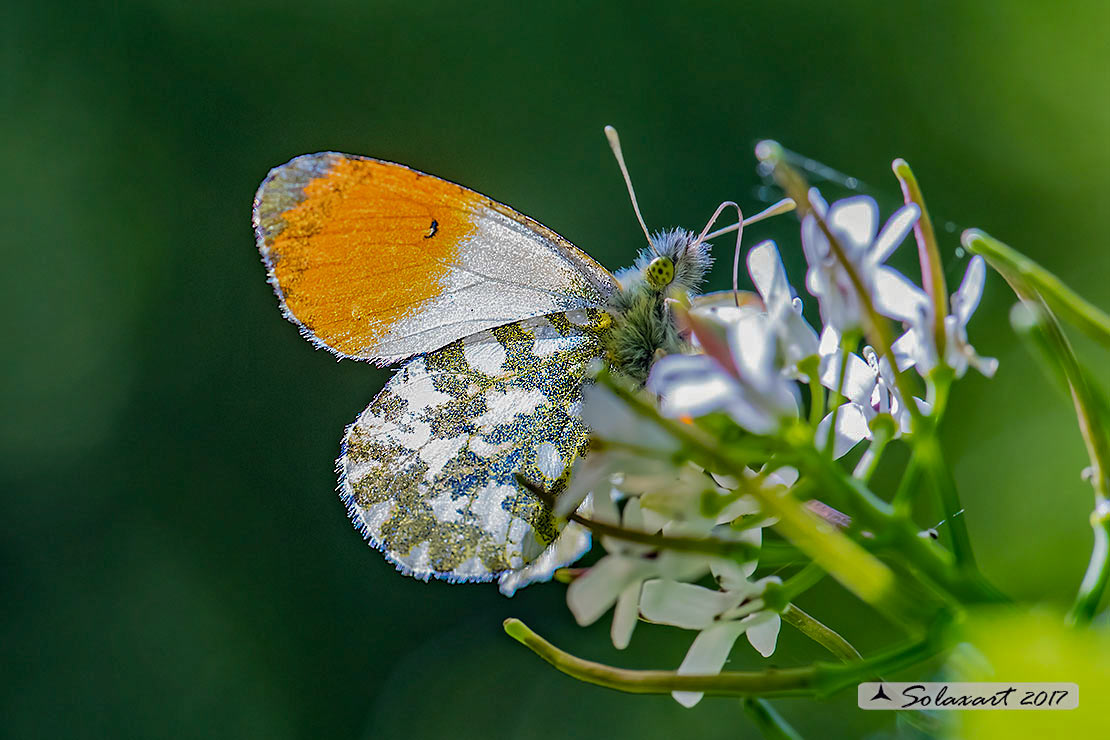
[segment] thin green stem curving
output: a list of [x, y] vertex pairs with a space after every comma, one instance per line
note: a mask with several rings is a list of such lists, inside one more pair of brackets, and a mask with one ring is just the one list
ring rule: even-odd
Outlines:
[[[1053, 377], [1063, 376], [1067, 384], [1090, 463], [1090, 480], [1094, 494], [1094, 509], [1090, 519], [1094, 537], [1091, 557], [1068, 618], [1074, 624], [1087, 624], [1094, 618], [1110, 581], [1110, 437], [1107, 433], [1104, 416], [1106, 406], [1076, 355], [1052, 309], [1058, 308], [1082, 329], [1101, 341], [1110, 340], [1110, 319], [1071, 291], [1054, 276], [1018, 252], [978, 230], [968, 230], [963, 233], [963, 243], [971, 250], [981, 254], [996, 268], [1023, 302], [1026, 311], [1014, 325], [1019, 333], [1032, 341], [1040, 357], [1049, 363]], [[1100, 338], [1101, 326], [1107, 330], [1105, 337]]]
[[907, 519], [911, 518], [914, 498], [921, 475], [921, 467], [916, 452], [911, 455], [892, 500], [892, 505], [895, 515]]
[[860, 653], [842, 636], [793, 604], [789, 604], [780, 614], [782, 620], [793, 626], [805, 635], [819, 644], [844, 662], [850, 662], [862, 660]]
[[962, 234], [962, 243], [968, 250], [981, 255], [1009, 281], [1013, 278], [1037, 292], [1049, 307], [1064, 319], [1092, 338], [1106, 346], [1110, 346], [1110, 315], [1080, 296], [1060, 280], [1057, 276], [1023, 254], [978, 229], [969, 229]]
[[970, 572], [976, 572], [977, 568], [961, 501], [951, 472], [945, 461], [939, 439], [935, 434], [930, 433], [915, 439], [915, 446], [919, 459], [929, 476], [938, 498], [941, 503], [950, 534], [953, 555], [958, 566]]
[[825, 575], [824, 569], [814, 562], [810, 562], [781, 584], [768, 583], [762, 596], [769, 607], [778, 611], [782, 611], [795, 599], [821, 581]]
[[946, 332], [944, 321], [948, 313], [947, 292], [943, 268], [934, 228], [923, 198], [919, 185], [909, 165], [904, 159], [898, 158], [892, 164], [892, 168], [901, 186], [905, 204], [914, 203], [919, 209], [920, 215], [914, 227], [915, 238], [918, 248], [923, 287], [930, 298], [933, 312], [933, 339], [939, 359], [945, 357]]
[[852, 476], [862, 481], [868, 482], [880, 463], [884, 451], [892, 436], [887, 426], [879, 425], [873, 431], [870, 443], [858, 462]]
[[583, 659], [559, 649], [533, 631], [519, 619], [509, 618], [503, 623], [506, 633], [531, 650], [558, 670], [577, 680], [628, 693], [649, 694], [664, 694], [676, 691], [701, 692], [706, 694], [757, 697], [794, 696], [825, 696], [869, 678], [915, 665], [936, 656], [946, 648], [944, 635], [949, 619], [942, 618], [920, 639], [867, 659], [838, 664], [818, 663], [802, 667], [744, 672], [723, 672], [711, 675], [681, 675], [674, 671], [623, 669]]

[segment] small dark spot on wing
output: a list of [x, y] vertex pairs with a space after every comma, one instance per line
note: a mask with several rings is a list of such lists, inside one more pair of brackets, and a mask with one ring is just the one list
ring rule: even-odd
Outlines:
[[435, 236], [438, 230], [438, 222], [433, 219], [429, 228], [429, 233], [424, 236], [425, 239], [429, 239]]

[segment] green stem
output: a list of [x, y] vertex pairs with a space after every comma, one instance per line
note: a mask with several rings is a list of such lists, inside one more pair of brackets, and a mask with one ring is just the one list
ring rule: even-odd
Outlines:
[[788, 696], [811, 695], [817, 692], [821, 677], [817, 666], [745, 672], [724, 672], [718, 675], [680, 675], [673, 671], [623, 669], [582, 659], [559, 649], [535, 633], [519, 620], [511, 618], [504, 621], [504, 628], [507, 633], [560, 671], [578, 680], [629, 693], [664, 694], [676, 691], [704, 692], [708, 694], [744, 696]]
[[1089, 624], [1097, 613], [1104, 593], [1110, 580], [1110, 509], [1099, 514], [1097, 510], [1092, 516], [1092, 525], [1094, 533], [1094, 543], [1088, 567], [1081, 584], [1075, 601], [1068, 615], [1069, 621], [1075, 624]]
[[[751, 562], [759, 558], [761, 548], [748, 542], [723, 540], [712, 538], [674, 537], [639, 531], [586, 518], [572, 511], [566, 518], [597, 534], [621, 540], [650, 546], [654, 548], [685, 552], [693, 552], [736, 560], [740, 562]], [[534, 482], [523, 476], [517, 474], [516, 481], [539, 499], [552, 505], [551, 494]]]
[[801, 736], [771, 706], [766, 700], [750, 697], [746, 697], [740, 700], [744, 711], [758, 728], [766, 740], [802, 740]]
[[939, 440], [935, 434], [930, 433], [916, 439], [916, 446], [920, 453], [920, 459], [929, 475], [943, 509], [951, 537], [953, 555], [958, 566], [972, 573], [977, 569], [963, 508], [950, 470], [945, 462]]
[[877, 468], [883, 453], [891, 437], [889, 432], [885, 426], [880, 426], [873, 431], [872, 440], [857, 464], [852, 476], [867, 483]]
[[681, 675], [674, 671], [623, 669], [583, 659], [561, 650], [534, 632], [518, 619], [510, 618], [503, 623], [506, 633], [531, 650], [558, 670], [578, 680], [627, 693], [650, 694], [664, 694], [679, 691], [721, 695], [761, 697], [790, 696], [825, 696], [869, 678], [915, 665], [935, 656], [946, 648], [943, 635], [948, 622], [946, 618], [939, 619], [924, 638], [867, 659], [838, 664], [818, 663], [802, 667], [740, 672], [727, 671], [712, 675]]
[[823, 484], [843, 499], [849, 500], [861, 528], [869, 529], [886, 542], [913, 567], [949, 596], [965, 602], [1003, 602], [1008, 600], [977, 573], [961, 572], [954, 568], [952, 555], [926, 540], [918, 536], [918, 530], [910, 519], [891, 512], [890, 507], [874, 496], [861, 481], [848, 477], [834, 465], [828, 465], [823, 456], [811, 453], [802, 458], [801, 464]]
[[692, 552], [733, 559], [743, 562], [752, 562], [759, 558], [761, 548], [746, 542], [721, 540], [709, 538], [679, 537], [651, 534], [604, 523], [599, 521], [588, 519], [576, 513], [568, 515], [568, 520], [575, 522], [597, 534], [621, 540], [650, 546], [657, 549], [666, 549], [683, 552]]
[[[654, 406], [604, 373], [597, 380], [606, 385], [636, 413], [658, 425], [693, 452], [703, 464], [733, 477], [744, 490], [758, 500], [766, 513], [779, 519], [774, 527], [813, 560], [859, 597], [903, 625], [915, 627], [928, 620], [929, 615], [903, 593], [892, 570], [841, 532], [829, 528], [788, 492], [765, 488], [753, 482], [744, 472], [745, 464], [731, 457], [727, 448], [723, 448], [696, 426], [677, 422], [660, 416]], [[828, 467], [835, 467], [830, 461], [826, 461]]]
[[928, 400], [932, 408], [931, 415], [933, 419], [934, 426], [939, 426], [947, 406], [952, 383], [955, 378], [953, 370], [945, 365], [941, 364], [934, 368], [927, 381], [929, 391]]
[[811, 399], [810, 414], [810, 424], [815, 431], [823, 418], [825, 411], [825, 390], [820, 381], [819, 373], [814, 370], [808, 373]]
[[999, 272], [1034, 289], [1052, 309], [1087, 335], [1106, 346], [1110, 346], [1110, 316], [1074, 292], [1055, 275], [1031, 259], [978, 229], [969, 229], [962, 234], [962, 243], [968, 250], [981, 255]]
[[799, 219], [812, 215], [828, 241], [833, 254], [849, 278], [860, 304], [869, 339], [880, 355], [887, 357], [892, 369], [896, 387], [906, 403], [906, 407], [914, 421], [915, 428], [922, 425], [923, 417], [913, 400], [913, 390], [906, 375], [899, 368], [892, 349], [893, 342], [888, 321], [876, 310], [873, 300], [853, 262], [849, 258], [838, 238], [830, 228], [823, 215], [812, 208], [808, 199], [808, 187], [804, 179], [781, 158], [782, 148], [777, 142], [765, 141], [756, 146], [757, 158], [773, 167], [773, 174], [790, 197], [795, 200]]
[[1014, 327], [1021, 333], [1031, 335], [1035, 343], [1049, 349], [1041, 355], [1056, 366], [1056, 372], [1062, 374], [1067, 382], [1083, 440], [1091, 463], [1090, 476], [1095, 502], [1090, 520], [1094, 533], [1094, 543], [1090, 560], [1068, 619], [1077, 624], [1088, 624], [1097, 613], [1103, 595], [1110, 581], [1110, 486], [1110, 438], [1104, 425], [1103, 412], [1105, 406], [1049, 306], [1050, 298], [1062, 313], [1070, 312], [1074, 323], [1079, 315], [1105, 323], [1110, 330], [1110, 318], [1091, 316], [1083, 306], [1096, 310], [1069, 290], [1052, 275], [1021, 254], [977, 230], [969, 230], [962, 235], [965, 246], [984, 255], [1003, 276], [1028, 308], [1024, 320]]
[[839, 412], [844, 400], [843, 389], [846, 380], [848, 359], [850, 354], [850, 347], [855, 345], [855, 341], [849, 341], [850, 335], [844, 335], [840, 352], [840, 366], [836, 391], [829, 396], [829, 404], [832, 405], [830, 423], [826, 436], [825, 445], [825, 452], [830, 460], [835, 458], [835, 449], [836, 429]]
[[774, 541], [769, 542], [764, 541], [758, 561], [761, 567], [778, 567], [798, 564], [806, 559], [804, 555], [796, 546], [786, 542]]
[[[775, 529], [857, 596], [898, 622], [912, 629], [929, 622], [931, 607], [912, 597], [899, 585], [897, 576], [888, 566], [844, 534], [833, 529], [803, 506], [791, 493], [758, 486], [745, 473], [745, 462], [732, 458], [728, 448], [721, 446], [696, 424], [687, 424], [662, 417], [649, 401], [624, 386], [607, 373], [601, 373], [597, 379], [626, 403], [630, 410], [660, 427], [685, 446], [691, 456], [704, 467], [729, 475], [761, 504], [766, 514], [777, 518]], [[960, 573], [951, 566], [950, 555], [934, 544], [919, 537], [911, 522], [893, 515], [888, 505], [868, 490], [863, 482], [851, 478], [814, 448], [794, 449], [794, 461], [816, 476], [816, 482], [826, 485], [831, 495], [851, 501], [861, 525], [900, 550], [899, 554], [946, 594], [968, 602], [1005, 601], [1004, 597], [978, 577]]]
[[915, 239], [917, 243], [924, 291], [930, 296], [933, 312], [934, 341], [938, 358], [945, 358], [946, 331], [944, 321], [948, 313], [947, 292], [942, 263], [933, 225], [927, 209], [918, 183], [909, 165], [904, 159], [898, 158], [892, 164], [892, 168], [902, 188], [905, 203], [918, 205], [920, 215], [914, 227]]
[[913, 498], [916, 491], [916, 487], [921, 475], [921, 467], [916, 453], [912, 454], [898, 486], [892, 500], [892, 505], [895, 515], [909, 520], [912, 515]]
[[825, 648], [831, 653], [845, 662], [850, 662], [862, 660], [860, 653], [845, 639], [839, 634], [793, 604], [788, 604], [780, 615], [783, 620]]
[[810, 562], [780, 585], [771, 582], [766, 586], [763, 596], [764, 600], [770, 608], [780, 611], [788, 607], [791, 602], [821, 581], [825, 574], [824, 569], [814, 562]]

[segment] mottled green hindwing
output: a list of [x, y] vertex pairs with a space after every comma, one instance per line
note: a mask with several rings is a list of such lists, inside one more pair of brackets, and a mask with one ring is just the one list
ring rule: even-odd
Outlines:
[[[588, 535], [572, 524], [561, 531], [548, 507], [516, 482], [517, 473], [556, 493], [565, 486], [573, 460], [584, 452], [589, 432], [580, 418], [581, 392], [591, 361], [604, 355], [604, 337], [611, 319], [601, 310], [585, 309], [525, 320], [475, 334], [407, 362], [345, 433], [339, 461], [340, 493], [357, 528], [403, 572], [424, 579], [434, 577], [454, 581], [486, 581], [501, 577], [503, 591], [509, 589], [550, 576], [552, 570], [576, 559], [589, 547]], [[521, 574], [530, 563], [541, 571]]]

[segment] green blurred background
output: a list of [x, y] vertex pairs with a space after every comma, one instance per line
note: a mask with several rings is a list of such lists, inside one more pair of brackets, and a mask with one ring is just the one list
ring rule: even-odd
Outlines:
[[[1087, 296], [1110, 305], [1104, 203], [1110, 182], [1110, 7], [1104, 2], [847, 2], [554, 4], [415, 2], [19, 2], [7, 5], [0, 35], [0, 156], [3, 161], [0, 290], [7, 340], [1, 370], [0, 735], [16, 738], [103, 737], [599, 738], [748, 737], [754, 733], [734, 700], [710, 699], [687, 711], [667, 697], [630, 697], [575, 683], [550, 669], [501, 632], [501, 619], [515, 615], [579, 655], [629, 666], [675, 667], [692, 635], [644, 626], [623, 655], [608, 645], [608, 620], [583, 631], [572, 624], [561, 584], [534, 586], [507, 601], [491, 585], [424, 584], [402, 577], [360, 540], [333, 491], [338, 437], [388, 376], [381, 371], [314, 351], [280, 315], [252, 241], [250, 199], [268, 169], [300, 153], [331, 149], [388, 158], [466, 184], [544, 222], [614, 269], [628, 262], [641, 239], [600, 128], [618, 125], [648, 224], [698, 228], [723, 198], [760, 205], [751, 145], [766, 136], [859, 178], [888, 214], [900, 201], [888, 164], [899, 155], [915, 165], [958, 280], [958, 230], [978, 225], [1041, 259]], [[1089, 489], [1078, 478], [1086, 459], [1067, 405], [1013, 339], [1005, 318], [1012, 299], [994, 276], [971, 333], [981, 352], [1003, 361], [993, 383], [972, 375], [958, 388], [945, 434], [978, 555], [991, 579], [1017, 597], [1060, 606], [1073, 596], [1089, 552]], [[785, 699], [776, 705], [803, 733], [828, 737], [893, 737], [890, 714], [859, 712], [848, 694], [820, 703]], [[869, 653], [895, 635], [828, 580], [800, 602]], [[751, 239], [776, 235], [801, 286], [795, 224], [783, 219], [752, 231]], [[824, 656], [785, 627], [774, 664], [793, 665]], [[1083, 345], [1084, 355], [1105, 382], [1106, 354]], [[731, 667], [757, 666], [755, 652], [740, 644]]]

